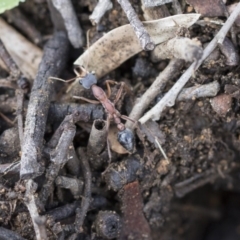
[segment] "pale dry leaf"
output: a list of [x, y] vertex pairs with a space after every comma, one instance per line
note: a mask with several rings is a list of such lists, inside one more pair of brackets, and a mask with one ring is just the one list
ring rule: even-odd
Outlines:
[[[35, 45], [30, 42], [24, 37], [9, 25], [1, 18], [0, 19], [0, 37], [4, 45], [7, 49], [9, 53], [21, 71], [26, 77], [30, 79], [34, 79], [36, 75], [38, 68], [40, 62], [42, 58], [42, 50]], [[1, 60], [0, 65], [0, 66], [4, 68], [4, 64]]]
[[[94, 71], [98, 79], [119, 66], [128, 59], [143, 50], [138, 40], [132, 27], [128, 24], [117, 28], [111, 31], [106, 34], [96, 42], [75, 61], [74, 65], [79, 66], [83, 66], [89, 71]], [[151, 21], [143, 22], [144, 26], [150, 35], [155, 44], [159, 44], [166, 41], [171, 38], [175, 37], [177, 30], [181, 27], [188, 28], [196, 22], [200, 16], [199, 14], [184, 14], [180, 15], [177, 15], [157, 20]]]

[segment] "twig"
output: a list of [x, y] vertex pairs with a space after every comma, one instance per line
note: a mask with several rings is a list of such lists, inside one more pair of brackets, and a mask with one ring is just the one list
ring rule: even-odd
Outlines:
[[152, 8], [158, 6], [163, 5], [167, 3], [174, 1], [172, 0], [142, 0], [145, 7], [148, 8]]
[[13, 121], [7, 117], [7, 116], [0, 112], [0, 117], [6, 121], [4, 122], [7, 122], [10, 126], [14, 126], [14, 122], [16, 121]]
[[59, 140], [61, 136], [62, 135], [64, 130], [70, 125], [68, 124], [74, 124], [79, 121], [79, 117], [81, 119], [79, 112], [75, 111], [75, 112], [69, 115], [66, 115], [64, 119], [60, 125], [54, 133], [52, 137], [48, 143], [47, 144], [47, 149], [46, 147], [45, 152], [47, 152], [51, 151], [56, 148], [56, 147], [59, 142]]
[[24, 95], [23, 91], [19, 89], [19, 90], [16, 91], [17, 101], [17, 109], [16, 114], [17, 112], [18, 128], [19, 134], [20, 146], [22, 146], [23, 142], [23, 105]]
[[41, 43], [42, 39], [40, 32], [34, 27], [34, 26], [25, 16], [19, 9], [20, 8], [15, 8], [13, 9], [4, 13], [4, 14], [7, 18], [7, 20], [19, 29], [24, 33], [36, 44], [37, 44]]
[[61, 168], [64, 166], [68, 159], [66, 157], [69, 147], [72, 143], [73, 139], [75, 135], [76, 129], [75, 125], [71, 122], [70, 121], [66, 123], [65, 124], [61, 136], [55, 149], [53, 149], [50, 153], [51, 163], [47, 170], [45, 183], [44, 184], [40, 192], [39, 197], [44, 205], [46, 204], [48, 198], [52, 192], [54, 180], [55, 180]]
[[52, 21], [53, 21], [55, 29], [58, 30], [66, 30], [69, 40], [74, 47], [78, 48], [82, 47], [84, 43], [84, 39], [82, 30], [79, 23], [75, 12], [72, 4], [70, 0], [48, 0], [48, 4], [50, 9]]
[[141, 45], [144, 50], [149, 51], [153, 50], [155, 46], [155, 44], [152, 40], [150, 36], [144, 27], [142, 23], [139, 19], [136, 13], [128, 0], [118, 0], [119, 3], [127, 16], [128, 19], [135, 32], [135, 33], [139, 40]]
[[93, 25], [99, 24], [100, 21], [103, 16], [108, 10], [112, 9], [113, 5], [111, 1], [112, 0], [99, 0], [91, 15], [90, 14], [89, 18], [91, 21]]
[[170, 164], [170, 162], [167, 156], [160, 143], [157, 137], [155, 135], [155, 141], [157, 145], [159, 148], [159, 149], [161, 152], [167, 163], [168, 164]]
[[5, 228], [1, 227], [0, 228], [0, 239], [3, 240], [26, 240], [26, 239], [22, 237], [15, 232]]
[[31, 216], [31, 217], [36, 235], [36, 239], [39, 240], [47, 240], [46, 221], [46, 217], [42, 216], [39, 215], [38, 210], [36, 203], [36, 199], [34, 195], [37, 189], [37, 185], [34, 181], [30, 179], [31, 180], [27, 180], [26, 185], [25, 202]]
[[179, 0], [172, 0], [172, 5], [175, 12], [175, 14], [182, 14], [183, 13], [181, 7], [181, 6], [178, 1]]
[[73, 195], [75, 199], [79, 199], [80, 195], [82, 191], [83, 186], [83, 182], [81, 180], [73, 178], [71, 178], [63, 176], [58, 176], [55, 181], [56, 185], [61, 188], [69, 189]]
[[71, 114], [75, 112], [78, 112], [78, 121], [83, 121], [88, 122], [88, 121], [92, 122], [96, 119], [102, 119], [104, 116], [104, 110], [102, 106], [101, 105], [93, 104], [86, 104], [66, 103], [51, 103], [49, 110], [48, 122], [51, 123], [62, 122], [66, 115]]
[[220, 85], [217, 81], [213, 81], [213, 82], [206, 84], [203, 85], [186, 88], [183, 88], [181, 92], [179, 94], [176, 100], [177, 101], [181, 101], [193, 99], [204, 97], [215, 97], [220, 89]]
[[66, 164], [66, 167], [69, 173], [70, 174], [76, 177], [79, 177], [80, 173], [80, 162], [78, 158], [74, 147], [73, 144], [71, 145], [70, 146], [68, 150], [67, 157], [69, 159]]
[[78, 148], [77, 151], [78, 154], [81, 162], [82, 170], [84, 177], [84, 184], [85, 182], [84, 189], [83, 197], [82, 199], [80, 208], [77, 208], [76, 213], [75, 226], [76, 232], [83, 232], [83, 228], [82, 226], [86, 215], [90, 205], [91, 201], [91, 192], [92, 176], [90, 168], [86, 154], [83, 150], [82, 148]]
[[[139, 101], [135, 104], [129, 116], [130, 118], [135, 120], [137, 121], [142, 115], [144, 111], [154, 99], [161, 91], [167, 82], [168, 81], [172, 79], [174, 75], [173, 73], [178, 72], [175, 70], [179, 70], [183, 65], [183, 61], [181, 60], [174, 59], [169, 62], [169, 63], [167, 67], [161, 72], [153, 83], [148, 89], [141, 97]], [[128, 120], [126, 126], [128, 127], [133, 126], [133, 123], [129, 121]]]
[[56, 32], [53, 37], [53, 39], [48, 42], [45, 48], [44, 55], [37, 75], [32, 88], [25, 124], [24, 140], [22, 148], [21, 167], [20, 175], [22, 179], [31, 178], [35, 178], [43, 173], [43, 169], [41, 169], [40, 158], [41, 160], [41, 153], [43, 146], [43, 139], [46, 122], [50, 103], [51, 95], [53, 91], [53, 87], [47, 79], [51, 76], [55, 76], [59, 74], [63, 68], [66, 62], [66, 57], [68, 49], [68, 42], [66, 36], [63, 32]]
[[11, 81], [13, 79], [7, 78], [5, 79], [0, 79], [0, 87], [5, 87], [9, 88], [16, 89], [18, 88], [17, 84], [15, 82]]
[[70, 204], [67, 204], [63, 206], [56, 208], [47, 212], [46, 215], [51, 217], [53, 220], [57, 222], [65, 218], [66, 218], [70, 217], [74, 215], [77, 207], [80, 203], [80, 201], [76, 201]]
[[150, 110], [139, 120], [142, 124], [151, 119], [155, 121], [159, 120], [164, 109], [168, 106], [173, 106], [178, 95], [181, 90], [188, 81], [192, 75], [193, 72], [199, 68], [199, 67], [202, 63], [210, 54], [215, 48], [217, 44], [223, 42], [224, 39], [228, 31], [231, 27], [240, 12], [240, 3], [238, 3], [238, 4], [232, 13], [218, 33], [214, 38], [208, 45], [204, 50], [202, 58], [198, 61], [193, 63], [185, 72], [180, 78], [168, 92], [161, 100], [159, 103], [158, 103]]

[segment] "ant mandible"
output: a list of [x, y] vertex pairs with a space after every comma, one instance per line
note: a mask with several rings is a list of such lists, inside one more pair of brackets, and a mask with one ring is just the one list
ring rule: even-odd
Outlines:
[[[125, 83], [121, 82], [121, 85], [117, 93], [114, 101], [112, 103], [102, 88], [96, 85], [97, 83], [97, 79], [94, 73], [89, 72], [82, 66], [78, 66], [80, 67], [75, 67], [74, 71], [77, 76], [76, 78], [82, 86], [86, 89], [91, 89], [94, 96], [98, 101], [87, 99], [83, 97], [74, 96], [75, 99], [80, 99], [86, 101], [90, 103], [101, 103], [105, 110], [107, 114], [107, 125], [106, 127], [108, 131], [110, 125], [110, 121], [113, 120], [119, 130], [117, 138], [119, 142], [124, 148], [130, 152], [133, 152], [135, 143], [134, 135], [132, 131], [126, 127], [121, 121], [121, 119], [128, 120], [135, 122], [135, 121], [126, 116], [121, 114], [115, 107], [116, 102], [120, 99], [123, 89]], [[115, 82], [111, 80], [106, 81], [108, 92], [109, 93], [111, 92], [109, 84]], [[109, 157], [111, 160], [111, 154], [109, 141], [107, 138], [107, 142]]]

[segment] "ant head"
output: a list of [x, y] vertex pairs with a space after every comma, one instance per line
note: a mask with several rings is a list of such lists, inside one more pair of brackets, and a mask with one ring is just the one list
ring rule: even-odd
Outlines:
[[86, 89], [90, 89], [92, 85], [96, 84], [97, 83], [97, 79], [94, 73], [90, 73], [87, 71], [86, 71], [84, 67], [80, 66], [76, 67], [75, 66], [74, 72], [79, 76], [78, 80], [79, 78], [79, 84], [83, 86]]

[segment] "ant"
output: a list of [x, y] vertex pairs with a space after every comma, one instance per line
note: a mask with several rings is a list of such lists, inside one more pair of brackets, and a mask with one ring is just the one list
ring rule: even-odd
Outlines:
[[[75, 99], [80, 99], [88, 102], [97, 104], [100, 102], [104, 108], [107, 114], [107, 124], [106, 128], [109, 129], [110, 121], [113, 120], [119, 130], [117, 138], [119, 142], [124, 148], [130, 152], [133, 152], [134, 148], [134, 143], [135, 141], [133, 133], [130, 129], [126, 128], [124, 124], [123, 124], [120, 119], [129, 120], [135, 123], [135, 121], [126, 116], [121, 114], [115, 107], [116, 102], [120, 99], [124, 87], [124, 83], [122, 81], [120, 87], [113, 102], [111, 102], [109, 98], [111, 92], [109, 84], [116, 83], [110, 79], [106, 81], [108, 92], [108, 96], [101, 87], [97, 86], [97, 79], [94, 73], [89, 72], [82, 66], [78, 66], [80, 67], [75, 67], [74, 71], [77, 75], [76, 79], [79, 80], [80, 85], [82, 85], [86, 89], [91, 89], [94, 96], [98, 101], [87, 99], [83, 97], [74, 96]], [[109, 142], [107, 138], [108, 152], [111, 160], [111, 155]]]
[[[107, 124], [106, 129], [109, 130], [110, 122], [112, 120], [114, 121], [119, 131], [117, 138], [119, 143], [128, 151], [132, 153], [134, 149], [135, 141], [134, 135], [132, 131], [126, 127], [121, 121], [120, 119], [129, 120], [135, 123], [135, 121], [126, 116], [121, 114], [115, 107], [116, 102], [120, 99], [124, 87], [124, 83], [122, 81], [120, 87], [117, 93], [114, 102], [110, 101], [109, 97], [107, 97], [111, 95], [111, 90], [109, 84], [116, 83], [110, 79], [106, 81], [108, 92], [108, 96], [101, 87], [97, 86], [97, 78], [93, 72], [89, 72], [82, 66], [76, 66], [74, 69], [75, 74], [78, 75], [74, 78], [69, 80], [64, 80], [57, 78], [50, 78], [62, 81], [67, 82], [74, 80], [78, 80], [80, 85], [81, 85], [86, 89], [91, 89], [93, 95], [98, 101], [89, 99], [82, 97], [77, 96], [73, 96], [73, 98], [83, 100], [90, 103], [97, 104], [101, 103], [105, 110], [107, 114]], [[111, 157], [110, 144], [108, 138], [107, 142], [108, 154], [111, 161]]]

